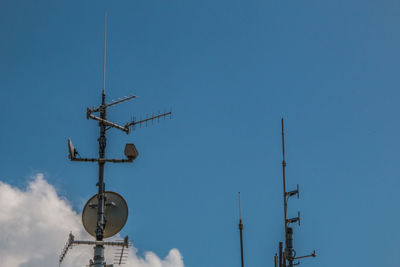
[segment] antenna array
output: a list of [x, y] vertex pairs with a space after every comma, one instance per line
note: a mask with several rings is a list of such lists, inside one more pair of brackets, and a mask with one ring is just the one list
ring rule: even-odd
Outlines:
[[[103, 245], [118, 247], [122, 247], [116, 252], [120, 252], [118, 254], [119, 258], [118, 259], [117, 264], [122, 264], [126, 262], [127, 255], [127, 251], [124, 251], [125, 248], [129, 248], [132, 245], [128, 238], [128, 236], [125, 237], [123, 241], [89, 241], [75, 240], [74, 234], [70, 233], [67, 241], [59, 257], [59, 265], [60, 267], [67, 254], [69, 250], [73, 248], [73, 246], [78, 245], [98, 245], [105, 246]], [[94, 264], [91, 260], [89, 266], [94, 266]]]
[[276, 253], [274, 257], [275, 267], [292, 267], [296, 265], [300, 264], [299, 259], [310, 257], [316, 257], [315, 249], [311, 254], [303, 256], [296, 256], [296, 252], [293, 246], [293, 229], [290, 225], [297, 222], [300, 227], [300, 212], [298, 212], [298, 216], [293, 218], [287, 218], [287, 204], [290, 197], [297, 196], [299, 199], [299, 185], [297, 185], [297, 189], [290, 191], [286, 191], [286, 168], [285, 153], [284, 130], [284, 121], [282, 117], [281, 121], [282, 133], [282, 152], [283, 156], [282, 163], [283, 192], [284, 214], [285, 245], [283, 248], [283, 243], [279, 241], [279, 247], [278, 256]]
[[138, 151], [133, 143], [126, 144], [124, 152], [126, 158], [112, 159], [106, 158], [105, 152], [106, 144], [106, 131], [112, 128], [118, 129], [128, 134], [130, 133], [130, 128], [145, 123], [168, 116], [168, 114], [171, 119], [172, 111], [154, 114], [150, 117], [146, 116], [146, 119], [137, 121], [135, 119], [127, 123], [123, 126], [117, 124], [107, 119], [107, 109], [118, 104], [134, 99], [135, 95], [125, 96], [117, 100], [110, 103], [106, 103], [105, 83], [106, 59], [106, 36], [107, 14], [105, 14], [104, 37], [104, 54], [102, 99], [101, 104], [97, 107], [91, 108], [87, 108], [86, 114], [86, 118], [98, 121], [99, 130], [98, 147], [99, 155], [95, 158], [82, 158], [72, 144], [71, 140], [68, 138], [69, 159], [72, 161], [93, 162], [97, 162], [99, 167], [99, 173], [97, 186], [98, 190], [97, 194], [91, 198], [85, 206], [82, 216], [83, 223], [89, 234], [93, 235], [97, 239], [94, 241], [77, 241], [71, 233], [66, 244], [59, 257], [60, 266], [66, 256], [68, 251], [75, 245], [94, 245], [94, 256], [89, 263], [89, 267], [109, 267], [114, 265], [107, 265], [104, 258], [104, 246], [115, 246], [120, 248], [114, 258], [114, 263], [119, 265], [125, 263], [127, 259], [127, 249], [130, 244], [127, 236], [123, 241], [106, 242], [103, 239], [116, 234], [122, 229], [126, 221], [128, 214], [128, 209], [125, 200], [118, 194], [114, 192], [105, 191], [104, 172], [106, 162], [117, 163], [131, 163], [138, 157]]

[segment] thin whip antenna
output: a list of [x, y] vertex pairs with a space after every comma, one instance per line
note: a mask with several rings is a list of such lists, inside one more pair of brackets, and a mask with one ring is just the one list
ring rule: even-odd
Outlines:
[[281, 118], [281, 122], [282, 134], [282, 151], [283, 161], [285, 161], [285, 150], [284, 135], [284, 120], [285, 119]]
[[284, 120], [285, 119], [281, 118], [281, 122], [282, 138], [282, 173], [283, 187], [283, 191], [284, 211], [284, 223], [285, 229], [284, 227], [285, 235], [285, 244], [287, 243], [286, 239], [287, 227], [287, 212], [286, 185], [286, 174], [285, 170], [286, 166], [285, 155], [284, 128]]
[[240, 237], [241, 255], [241, 266], [244, 267], [244, 261], [243, 244], [243, 236], [242, 232], [243, 228], [242, 218], [241, 205], [240, 196], [240, 192], [238, 192], [239, 204], [239, 223]]
[[103, 86], [102, 91], [103, 97], [105, 94], [105, 88], [106, 70], [106, 42], [107, 24], [107, 11], [105, 11], [104, 31], [104, 46], [103, 63]]
[[240, 192], [238, 192], [238, 196], [239, 206], [239, 218], [241, 222], [242, 219], [242, 214], [241, 207]]

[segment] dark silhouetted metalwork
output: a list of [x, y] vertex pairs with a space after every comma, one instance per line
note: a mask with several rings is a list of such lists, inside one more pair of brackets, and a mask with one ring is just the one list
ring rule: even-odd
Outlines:
[[[94, 230], [96, 241], [74, 241], [71, 233], [69, 240], [60, 257], [60, 265], [63, 260], [68, 250], [74, 244], [91, 244], [95, 245], [94, 250], [94, 255], [93, 260], [90, 260], [89, 267], [102, 267], [107, 266], [104, 257], [104, 245], [118, 246], [122, 247], [121, 253], [118, 261], [121, 265], [126, 254], [124, 248], [127, 247], [128, 240], [126, 237], [126, 242], [104, 242], [104, 232], [107, 221], [104, 215], [105, 211], [106, 200], [105, 193], [104, 170], [106, 162], [119, 163], [132, 163], [138, 155], [136, 148], [133, 144], [127, 144], [124, 153], [127, 159], [107, 159], [105, 155], [106, 143], [106, 131], [112, 128], [118, 129], [128, 134], [130, 133], [130, 127], [145, 122], [169, 115], [171, 117], [172, 111], [161, 114], [139, 121], [133, 121], [122, 126], [112, 122], [107, 119], [107, 108], [111, 107], [126, 101], [136, 98], [136, 95], [125, 96], [111, 103], [107, 104], [106, 99], [105, 81], [106, 77], [106, 53], [107, 13], [105, 13], [104, 32], [104, 50], [103, 77], [101, 99], [101, 104], [95, 108], [87, 108], [86, 114], [86, 118], [98, 121], [99, 131], [99, 135], [98, 142], [99, 146], [98, 151], [98, 158], [82, 158], [72, 144], [71, 140], [68, 138], [69, 159], [72, 161], [93, 162], [97, 162], [99, 167], [97, 188], [98, 186], [97, 199], [97, 222]], [[92, 113], [100, 113], [96, 116]], [[112, 222], [107, 222], [111, 224]]]
[[301, 263], [299, 261], [295, 262], [293, 261], [309, 257], [316, 257], [315, 249], [312, 254], [304, 256], [296, 257], [296, 252], [293, 245], [293, 228], [288, 226], [297, 222], [300, 227], [300, 212], [298, 212], [298, 216], [293, 218], [287, 218], [287, 206], [289, 198], [295, 196], [299, 197], [299, 185], [297, 185], [297, 188], [298, 189], [286, 192], [286, 171], [285, 148], [285, 142], [284, 121], [282, 117], [281, 121], [282, 135], [282, 169], [283, 191], [284, 220], [284, 228], [285, 246], [283, 249], [283, 243], [279, 241], [279, 252], [278, 257], [274, 256], [275, 265], [276, 267], [278, 261], [279, 267], [292, 267]]
[[243, 243], [243, 232], [242, 234], [243, 228], [242, 216], [241, 205], [240, 196], [240, 192], [238, 193], [239, 205], [239, 226], [240, 236], [240, 240], [241, 258], [241, 266], [244, 267], [244, 260]]

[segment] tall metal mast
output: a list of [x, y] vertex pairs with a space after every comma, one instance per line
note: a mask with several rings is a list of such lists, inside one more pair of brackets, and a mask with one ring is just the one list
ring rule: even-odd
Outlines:
[[[105, 202], [104, 195], [105, 188], [104, 179], [104, 172], [105, 162], [100, 160], [98, 163], [99, 169], [99, 174], [97, 186], [98, 186], [98, 192], [97, 197], [98, 199], [97, 224], [95, 232], [97, 241], [103, 241], [103, 234], [105, 225], [104, 210], [104, 206]], [[100, 118], [106, 121], [107, 117], [107, 113], [105, 100], [106, 98], [105, 90], [106, 68], [106, 46], [107, 14], [105, 11], [104, 32], [104, 44], [103, 67], [103, 80], [102, 97], [102, 101], [100, 107]], [[100, 131], [100, 135], [98, 139], [99, 147], [99, 159], [105, 159], [106, 137], [106, 126], [104, 121], [100, 121], [99, 124]], [[105, 265], [104, 258], [104, 246], [99, 244], [95, 246], [93, 259], [95, 267], [101, 267]]]
[[[98, 187], [97, 198], [97, 203], [88, 206], [97, 206], [97, 212], [96, 225], [94, 230], [96, 241], [78, 241], [74, 240], [74, 236], [71, 234], [65, 247], [60, 256], [60, 265], [68, 251], [72, 246], [78, 244], [95, 245], [94, 250], [94, 255], [93, 260], [90, 260], [89, 266], [97, 267], [112, 266], [106, 264], [104, 257], [104, 245], [115, 246], [119, 246], [123, 248], [120, 256], [119, 263], [121, 263], [124, 252], [124, 248], [129, 246], [129, 241], [127, 236], [123, 242], [106, 242], [102, 240], [110, 235], [105, 235], [105, 231], [107, 222], [105, 217], [106, 203], [106, 195], [104, 179], [105, 162], [120, 163], [131, 163], [139, 155], [134, 144], [126, 144], [124, 153], [127, 159], [107, 159], [105, 155], [106, 143], [106, 131], [112, 128], [115, 128], [129, 134], [132, 127], [134, 130], [136, 125], [141, 125], [148, 122], [168, 116], [171, 118], [172, 111], [154, 114], [149, 118], [146, 114], [146, 119], [137, 121], [134, 119], [123, 126], [119, 125], [107, 120], [107, 108], [132, 99], [136, 97], [135, 95], [125, 96], [108, 104], [106, 102], [105, 82], [106, 78], [106, 47], [107, 13], [105, 13], [104, 32], [104, 51], [103, 74], [102, 87], [101, 104], [96, 108], [87, 108], [86, 115], [87, 119], [92, 119], [98, 121], [99, 128], [98, 149], [98, 158], [81, 158], [69, 139], [68, 138], [69, 154], [70, 161], [97, 162], [99, 167], [98, 183], [95, 185]], [[99, 113], [99, 116], [96, 116], [92, 113]], [[111, 226], [113, 222], [109, 222]]]
[[[287, 235], [286, 236], [287, 231], [287, 208], [286, 189], [286, 169], [285, 152], [284, 133], [284, 122], [282, 117], [281, 121], [282, 133], [282, 166], [283, 194], [284, 214], [284, 222], [285, 244], [287, 243], [287, 239], [286, 241]], [[286, 265], [287, 264], [283, 265], [286, 266]]]
[[292, 267], [301, 263], [293, 261], [309, 257], [316, 257], [316, 253], [314, 249], [313, 253], [305, 256], [296, 257], [296, 252], [293, 247], [293, 228], [288, 226], [291, 224], [297, 222], [300, 226], [300, 211], [297, 217], [288, 219], [287, 214], [287, 204], [290, 197], [297, 195], [297, 198], [299, 198], [299, 185], [297, 185], [297, 189], [292, 191], [286, 192], [286, 172], [285, 149], [285, 144], [284, 139], [285, 135], [284, 130], [284, 120], [282, 117], [281, 121], [282, 135], [282, 169], [283, 191], [284, 220], [284, 238], [285, 236], [284, 249], [282, 242], [279, 242], [279, 248], [278, 255], [275, 255], [274, 259], [276, 267]]

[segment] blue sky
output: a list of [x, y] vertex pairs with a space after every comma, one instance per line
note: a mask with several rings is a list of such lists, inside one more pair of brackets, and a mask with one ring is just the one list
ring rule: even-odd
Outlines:
[[84, 203], [96, 192], [97, 168], [95, 164], [68, 162], [66, 140], [70, 137], [81, 155], [90, 157], [96, 154], [97, 123], [85, 119], [85, 107], [99, 104], [102, 78], [104, 9], [108, 9], [107, 72], [106, 88], [109, 101], [133, 92], [138, 98], [109, 110], [109, 119], [122, 124], [137, 116], [173, 107], [173, 119], [134, 132], [128, 136], [120, 132], [109, 131], [107, 153], [111, 157], [123, 156], [124, 143], [134, 142], [141, 154], [133, 165], [106, 165], [106, 188], [119, 193], [126, 198], [130, 209], [129, 219], [121, 234], [131, 236], [140, 253], [149, 250], [165, 256], [173, 246], [181, 251], [186, 267], [240, 266], [237, 191], [242, 191], [246, 266], [273, 266], [273, 256], [283, 235], [282, 222], [280, 117], [285, 117], [287, 129], [287, 176], [289, 189], [300, 183], [301, 199], [289, 202], [289, 216], [302, 212], [302, 226], [295, 228], [295, 247], [299, 255], [317, 249], [317, 259], [303, 261], [302, 266], [399, 266], [398, 193], [400, 186], [398, 159], [400, 128], [398, 122], [399, 111], [400, 5], [398, 1], [341, 0], [335, 1], [227, 1], [223, 0], [185, 1], [19, 1], [1, 0], [0, 5], [0, 86], [2, 130], [0, 134], [0, 180], [23, 189], [33, 174], [40, 172], [79, 213]]

